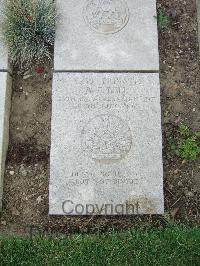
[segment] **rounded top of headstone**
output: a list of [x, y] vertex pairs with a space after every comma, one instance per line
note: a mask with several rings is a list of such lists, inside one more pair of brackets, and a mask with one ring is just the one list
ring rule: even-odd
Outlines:
[[127, 25], [129, 18], [129, 10], [127, 4], [124, 0], [87, 0], [85, 4], [83, 13], [86, 23], [95, 31], [99, 33], [106, 34], [112, 34], [120, 31]]

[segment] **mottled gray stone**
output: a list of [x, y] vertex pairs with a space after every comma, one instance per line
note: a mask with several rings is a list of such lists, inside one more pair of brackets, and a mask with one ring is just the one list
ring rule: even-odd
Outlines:
[[[3, 37], [0, 31], [0, 71], [3, 70], [7, 70], [9, 69], [8, 64], [8, 56], [7, 49], [4, 44], [3, 39]], [[2, 0], [0, 0], [0, 28], [1, 30], [1, 26], [3, 23], [3, 15], [2, 8], [3, 10], [4, 1]]]
[[7, 152], [8, 143], [9, 135], [9, 123], [10, 107], [11, 91], [11, 87], [12, 81], [10, 75], [6, 72], [0, 72], [0, 89], [1, 93], [0, 102], [0, 210], [1, 212], [2, 204], [3, 184], [4, 171]]
[[[3, 185], [4, 172], [5, 168], [5, 164], [7, 152], [8, 143], [9, 131], [9, 123], [10, 107], [11, 89], [11, 85], [12, 81], [10, 75], [7, 71], [11, 71], [8, 64], [8, 57], [7, 50], [4, 44], [3, 43], [3, 39], [1, 35], [0, 36], [0, 93], [1, 91], [0, 98], [0, 212], [2, 208]], [[0, 0], [0, 26], [2, 23], [2, 14], [3, 0]]]
[[[54, 73], [53, 96], [51, 153], [49, 202], [51, 215], [76, 214], [100, 214], [163, 214], [163, 185], [162, 152], [161, 121], [159, 74], [109, 73]], [[83, 212], [82, 208], [81, 204], [85, 207]], [[125, 210], [128, 205], [129, 211]], [[78, 205], [77, 210], [74, 208]]]
[[67, 0], [57, 0], [57, 7], [59, 16], [59, 20], [57, 28], [55, 46], [55, 63], [54, 68], [59, 71], [70, 70], [125, 70], [129, 71], [133, 70], [152, 71], [159, 70], [158, 40], [157, 29], [157, 22], [154, 16], [156, 16], [156, 0], [102, 0]]
[[0, 43], [0, 71], [4, 70], [8, 70], [9, 68], [8, 64], [8, 60], [7, 49], [2, 45], [4, 44]]

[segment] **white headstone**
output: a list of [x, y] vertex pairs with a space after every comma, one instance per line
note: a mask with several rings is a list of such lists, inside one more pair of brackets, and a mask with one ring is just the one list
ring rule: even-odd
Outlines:
[[162, 148], [160, 98], [159, 73], [144, 73], [55, 73], [53, 85], [52, 133], [51, 152], [50, 203], [50, 214], [56, 215], [113, 214], [159, 214], [163, 212], [163, 188], [162, 165]]
[[6, 72], [0, 72], [0, 89], [1, 93], [0, 102], [0, 210], [1, 212], [2, 203], [3, 185], [3, 181], [5, 166], [8, 145], [9, 131], [9, 123], [10, 109], [11, 89], [11, 85], [12, 83], [10, 75]]
[[0, 42], [0, 72], [3, 71], [7, 71], [9, 69], [8, 62], [7, 50], [4, 45]]
[[[0, 30], [0, 71], [4, 71], [9, 69], [8, 62], [8, 54], [7, 49], [4, 42], [4, 38], [2, 34], [2, 31]], [[1, 24], [2, 26], [4, 22], [3, 19], [3, 12], [2, 10], [6, 1], [2, 0], [0, 0], [0, 28], [1, 30]]]
[[148, 71], [159, 71], [159, 65], [157, 24], [156, 17], [156, 0], [67, 0], [56, 0], [59, 17], [58, 28], [56, 33], [55, 50], [55, 64], [54, 69], [58, 71], [85, 70], [103, 70]]

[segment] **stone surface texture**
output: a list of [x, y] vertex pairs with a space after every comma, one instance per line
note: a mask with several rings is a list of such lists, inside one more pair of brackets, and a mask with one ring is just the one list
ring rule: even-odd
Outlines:
[[[8, 57], [7, 50], [5, 46], [3, 41], [3, 37], [1, 33], [0, 34], [0, 71], [8, 70], [9, 69], [10, 71], [8, 64]], [[2, 11], [4, 4], [5, 1], [4, 0], [0, 0], [0, 25], [4, 22], [2, 21], [3, 17], [3, 13]]]
[[6, 72], [0, 72], [0, 89], [1, 93], [0, 102], [0, 211], [2, 207], [3, 183], [3, 181], [5, 166], [8, 145], [9, 135], [9, 119], [10, 111], [11, 87], [12, 81], [10, 75]]
[[57, 71], [85, 70], [126, 71], [159, 71], [159, 65], [157, 24], [156, 17], [156, 0], [104, 0], [67, 0], [57, 0], [58, 17], [58, 22], [55, 45], [55, 62], [54, 69]]
[[0, 71], [7, 71], [9, 69], [10, 71], [10, 67], [8, 65], [8, 60], [7, 51], [5, 47], [1, 42], [0, 45]]
[[[51, 215], [58, 215], [69, 214], [73, 215], [82, 214], [159, 214], [163, 213], [163, 185], [162, 152], [160, 96], [159, 73], [152, 73], [54, 73], [53, 94], [51, 160], [50, 186], [49, 197]], [[74, 6], [78, 5], [81, 1], [77, 1]]]

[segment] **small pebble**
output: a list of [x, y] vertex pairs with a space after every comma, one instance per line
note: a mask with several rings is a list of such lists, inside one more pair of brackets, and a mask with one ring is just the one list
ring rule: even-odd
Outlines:
[[178, 174], [179, 173], [179, 169], [176, 169], [174, 172], [174, 174]]
[[178, 183], [178, 186], [182, 186], [183, 184], [180, 180]]
[[33, 76], [29, 74], [30, 75], [26, 75], [22, 78], [25, 80]]
[[12, 215], [17, 216], [21, 215], [20, 214], [20, 212], [15, 208], [13, 208], [12, 213]]
[[172, 18], [175, 19], [177, 17], [177, 13], [175, 9], [171, 9], [170, 12]]
[[36, 200], [38, 204], [42, 201], [42, 196], [39, 196]]
[[190, 197], [194, 197], [194, 193], [190, 191], [188, 191], [187, 193], [186, 191], [186, 196]]
[[12, 177], [15, 173], [14, 171], [9, 171], [9, 173]]
[[20, 174], [24, 177], [28, 176], [27, 175], [27, 172], [24, 166], [22, 165], [21, 164], [19, 171]]

